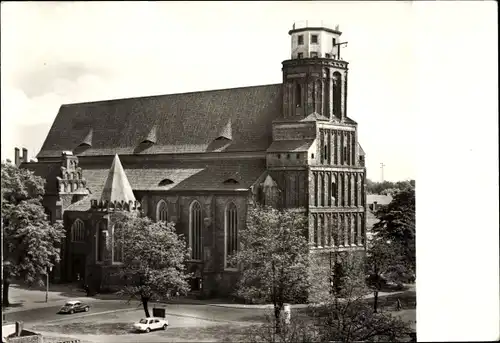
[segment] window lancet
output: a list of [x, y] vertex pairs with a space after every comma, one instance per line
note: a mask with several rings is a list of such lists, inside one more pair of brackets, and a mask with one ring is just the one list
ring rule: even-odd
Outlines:
[[296, 107], [301, 107], [302, 99], [302, 88], [300, 84], [298, 83], [297, 82], [295, 89], [295, 93]]
[[97, 238], [96, 251], [97, 255], [96, 258], [98, 262], [103, 262], [105, 258], [106, 254], [106, 243], [108, 235], [107, 225], [104, 221], [100, 221], [97, 226], [97, 231], [96, 240]]
[[168, 219], [168, 211], [167, 204], [164, 200], [160, 200], [157, 206], [157, 210], [156, 217], [157, 221], [161, 221], [166, 222]]
[[189, 236], [189, 245], [191, 249], [191, 260], [202, 260], [202, 224], [203, 226], [202, 210], [199, 202], [195, 201], [191, 204], [190, 209]]
[[76, 219], [72, 225], [71, 228], [71, 241], [74, 242], [85, 242], [85, 226], [82, 220], [80, 219]]
[[233, 268], [236, 266], [230, 262], [230, 257], [233, 256], [237, 252], [238, 248], [238, 229], [237, 231], [238, 224], [237, 209], [234, 203], [230, 203], [226, 208], [225, 215], [225, 268]]
[[119, 263], [123, 262], [123, 226], [120, 224], [116, 224], [113, 229], [113, 262], [119, 262]]

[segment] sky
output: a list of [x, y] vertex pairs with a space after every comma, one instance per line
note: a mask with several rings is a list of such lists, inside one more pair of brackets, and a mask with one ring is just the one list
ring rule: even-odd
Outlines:
[[[277, 83], [282, 81], [281, 62], [290, 57], [290, 39], [288, 32], [294, 22], [304, 20], [322, 20], [340, 25], [343, 40], [350, 42], [343, 52], [343, 58], [350, 63], [348, 105], [348, 116], [359, 123], [359, 140], [366, 154], [368, 178], [381, 181], [381, 162], [384, 166], [384, 180], [416, 179], [416, 152], [419, 136], [416, 128], [417, 78], [415, 73], [424, 61], [417, 60], [418, 50], [426, 47], [416, 44], [418, 32], [417, 7], [423, 5], [412, 2], [306, 2], [289, 2], [1, 2], [1, 89], [2, 159], [13, 158], [14, 147], [26, 147], [31, 158], [37, 155], [61, 104], [70, 103]], [[445, 33], [450, 29], [444, 26], [435, 29]]]

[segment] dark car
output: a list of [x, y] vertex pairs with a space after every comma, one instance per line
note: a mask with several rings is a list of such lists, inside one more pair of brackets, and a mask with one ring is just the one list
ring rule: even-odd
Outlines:
[[67, 313], [72, 314], [78, 312], [87, 312], [90, 310], [90, 306], [87, 304], [85, 304], [78, 300], [73, 300], [66, 302], [66, 303], [59, 311], [59, 313]]

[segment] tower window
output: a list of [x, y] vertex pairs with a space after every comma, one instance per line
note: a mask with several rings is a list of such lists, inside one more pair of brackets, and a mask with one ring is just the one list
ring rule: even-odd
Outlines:
[[297, 58], [300, 59], [304, 58], [303, 57], [303, 53], [301, 52], [297, 54]]
[[334, 38], [332, 38], [332, 47], [334, 48], [336, 45], [336, 39]]
[[281, 159], [281, 154], [277, 154], [278, 159]]
[[302, 103], [301, 96], [302, 94], [301, 89], [301, 85], [297, 83], [296, 86], [295, 92], [296, 92], [295, 96], [296, 100], [296, 105], [297, 107], [301, 107], [301, 101]]
[[310, 54], [311, 58], [317, 58], [318, 57], [318, 53], [316, 52], [311, 52]]
[[314, 157], [314, 154], [311, 154], [311, 158], [314, 159], [315, 155]]
[[317, 44], [318, 42], [318, 35], [311, 35], [311, 44]]
[[303, 35], [299, 35], [298, 38], [298, 45], [303, 45], [304, 43], [304, 37]]
[[287, 154], [287, 159], [290, 159], [290, 154]]
[[331, 55], [327, 53], [325, 54], [325, 58], [331, 58]]
[[298, 152], [296, 155], [296, 159], [300, 159], [300, 155]]

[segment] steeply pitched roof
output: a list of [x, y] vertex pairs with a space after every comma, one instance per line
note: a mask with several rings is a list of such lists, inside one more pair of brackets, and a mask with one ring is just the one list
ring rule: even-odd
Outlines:
[[[260, 86], [145, 97], [66, 105], [62, 105], [37, 158], [59, 157], [62, 150], [74, 150], [86, 137], [92, 129], [92, 145], [77, 155], [84, 156], [140, 154], [167, 154], [211, 151], [211, 143], [222, 133], [226, 134], [228, 124], [231, 129], [231, 141], [218, 151], [262, 151], [268, 148], [271, 142], [272, 121], [280, 116], [282, 108], [282, 84]], [[138, 149], [138, 145], [149, 135], [154, 124], [156, 124], [156, 144]]]
[[307, 151], [315, 140], [285, 140], [283, 141], [274, 141], [271, 145], [267, 150], [267, 152], [300, 152]]
[[127, 202], [136, 200], [129, 182], [121, 163], [118, 155], [115, 155], [105, 183], [102, 192], [101, 196], [101, 200], [110, 202], [121, 201]]

